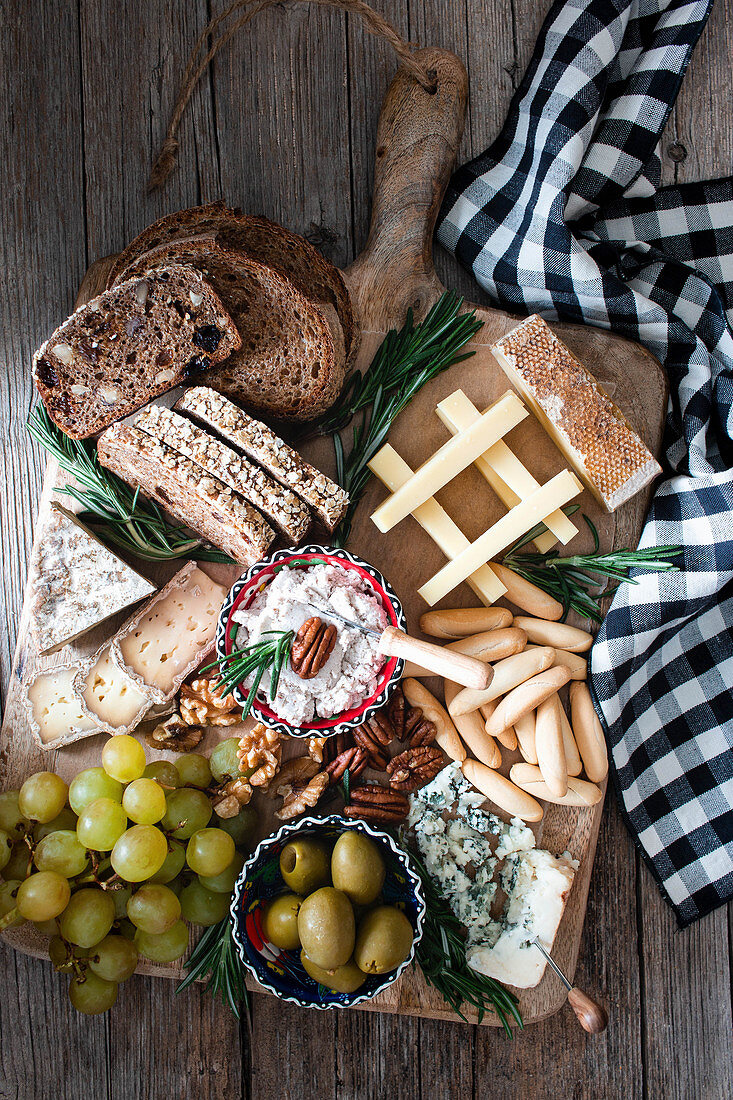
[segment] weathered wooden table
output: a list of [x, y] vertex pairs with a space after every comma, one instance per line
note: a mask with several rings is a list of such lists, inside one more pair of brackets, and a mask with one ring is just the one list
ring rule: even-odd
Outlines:
[[[279, 8], [266, 12], [223, 53], [197, 92], [182, 128], [181, 164], [162, 193], [145, 195], [145, 182], [167, 121], [182, 63], [211, 12], [209, 1], [131, 0], [12, 0], [2, 8], [0, 116], [1, 331], [5, 375], [2, 390], [2, 591], [5, 630], [0, 645], [3, 687], [7, 685], [44, 461], [23, 427], [32, 399], [29, 365], [32, 350], [68, 311], [89, 261], [119, 248], [145, 224], [169, 210], [220, 197], [251, 212], [261, 212], [306, 235], [341, 267], [359, 250], [366, 235], [377, 114], [396, 63], [390, 49], [332, 10]], [[376, 1014], [305, 1012], [260, 995], [254, 997], [251, 1035], [199, 989], [176, 998], [170, 981], [135, 978], [121, 987], [118, 1005], [108, 1017], [84, 1019], [70, 1009], [62, 982], [49, 965], [0, 949], [0, 1100], [237, 1098], [508, 1097], [711, 1098], [733, 1097], [730, 913], [720, 910], [682, 934], [640, 860], [610, 796], [601, 829], [577, 983], [604, 993], [612, 1021], [604, 1037], [586, 1037], [568, 1009], [508, 1042], [495, 1030]], [[409, 38], [455, 50], [469, 67], [471, 97], [462, 157], [478, 153], [496, 134], [548, 6], [548, 0], [380, 0], [378, 6]], [[733, 0], [718, 0], [662, 141], [664, 181], [685, 181], [733, 172], [733, 106], [729, 95], [733, 44]], [[442, 281], [476, 298], [479, 290], [449, 257], [437, 256]]]

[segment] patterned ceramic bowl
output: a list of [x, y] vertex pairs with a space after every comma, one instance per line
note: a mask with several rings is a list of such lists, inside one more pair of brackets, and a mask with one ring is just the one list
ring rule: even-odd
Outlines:
[[[222, 607], [218, 624], [216, 642], [217, 656], [221, 660], [233, 650], [236, 624], [231, 618], [235, 611], [250, 604], [255, 597], [283, 567], [304, 568], [315, 562], [324, 562], [355, 571], [379, 599], [387, 614], [389, 624], [405, 631], [406, 621], [401, 604], [388, 582], [377, 570], [355, 555], [344, 550], [315, 545], [310, 545], [298, 550], [281, 550], [257, 562], [233, 585]], [[389, 656], [382, 667], [375, 692], [356, 707], [333, 717], [295, 727], [277, 716], [270, 706], [258, 699], [252, 704], [251, 713], [268, 727], [290, 736], [327, 736], [348, 731], [362, 724], [375, 712], [384, 706], [401, 677], [404, 660]], [[243, 706], [247, 699], [247, 691], [235, 687], [234, 698]]]
[[[233, 937], [242, 963], [263, 987], [282, 999], [303, 1007], [326, 1009], [350, 1007], [372, 998], [396, 980], [413, 959], [416, 946], [422, 935], [425, 907], [420, 881], [410, 866], [406, 855], [387, 834], [373, 828], [365, 822], [335, 815], [325, 818], [307, 818], [284, 826], [276, 833], [263, 840], [246, 862], [235, 886], [230, 910], [233, 927]], [[345, 830], [355, 830], [371, 837], [379, 847], [386, 865], [386, 876], [382, 893], [385, 903], [402, 909], [412, 925], [415, 933], [410, 955], [397, 969], [386, 974], [367, 977], [360, 989], [350, 994], [334, 992], [319, 984], [308, 975], [300, 964], [299, 951], [284, 951], [269, 943], [263, 933], [262, 920], [264, 906], [268, 900], [286, 889], [279, 870], [279, 856], [286, 844], [295, 836], [311, 836], [333, 844]]]

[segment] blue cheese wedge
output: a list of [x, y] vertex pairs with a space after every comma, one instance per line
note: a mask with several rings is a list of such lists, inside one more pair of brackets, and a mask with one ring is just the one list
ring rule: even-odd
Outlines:
[[41, 654], [50, 653], [79, 638], [117, 613], [125, 610], [155, 592], [155, 586], [118, 557], [69, 511], [58, 504], [53, 504], [50, 520], [35, 548], [32, 569], [31, 629]]

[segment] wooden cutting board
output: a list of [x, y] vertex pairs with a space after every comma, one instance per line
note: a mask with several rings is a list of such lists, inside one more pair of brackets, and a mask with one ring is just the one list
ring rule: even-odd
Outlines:
[[[366, 248], [345, 273], [363, 334], [356, 367], [365, 371], [387, 330], [402, 326], [408, 307], [420, 319], [444, 291], [433, 268], [432, 243], [435, 221], [460, 142], [467, 99], [467, 77], [460, 59], [444, 50], [426, 49], [419, 54], [437, 74], [437, 92], [430, 96], [407, 74], [399, 70], [385, 98], [378, 127], [372, 223]], [[606, 388], [655, 455], [659, 453], [666, 400], [666, 382], [658, 362], [643, 348], [599, 330], [553, 323], [556, 332]], [[457, 365], [424, 388], [395, 424], [389, 440], [410, 465], [417, 466], [448, 437], [434, 412], [436, 403], [459, 386], [482, 409], [509, 388], [489, 346], [513, 327], [517, 319], [499, 310], [477, 309], [484, 325], [470, 345], [475, 357]], [[0, 767], [5, 788], [19, 785], [34, 769], [53, 768], [68, 778], [81, 768], [98, 764], [104, 738], [93, 737], [56, 752], [42, 753], [31, 736], [21, 704], [22, 684], [40, 667], [58, 663], [62, 655], [41, 659], [29, 631], [29, 604], [27, 588], [0, 742]], [[402, 600], [411, 630], [417, 633], [419, 616], [425, 608], [415, 590], [444, 564], [440, 552], [410, 517], [384, 537], [368, 518], [386, 492], [373, 480], [357, 514], [348, 546], [386, 574]], [[557, 854], [567, 849], [581, 861], [553, 952], [571, 979], [575, 971], [602, 808], [601, 804], [587, 811], [550, 806], [537, 830], [539, 843]], [[468, 470], [439, 494], [439, 500], [471, 539], [504, 514], [503, 507], [476, 471]], [[456, 1019], [415, 969], [380, 996], [359, 1009]], [[603, 514], [587, 492], [579, 499], [583, 509], [597, 525], [603, 549], [636, 545], [651, 492], [647, 489], [612, 516]], [[509, 443], [539, 481], [545, 481], [566, 464], [532, 416], [511, 433]], [[520, 993], [520, 1006], [527, 1024], [555, 1013], [565, 1000], [564, 990], [549, 970], [538, 987]], [[68, 481], [49, 461], [36, 526], [36, 541], [43, 534], [55, 488]], [[45, 957], [44, 941], [27, 926], [5, 933], [18, 950]], [[328, 439], [305, 443], [302, 453], [327, 473], [334, 473], [333, 450]], [[109, 258], [94, 263], [81, 286], [77, 305], [103, 289]], [[438, 606], [473, 606], [477, 600], [464, 584]], [[88, 655], [119, 623], [113, 620], [77, 648]], [[277, 827], [271, 802], [261, 799], [262, 836]], [[181, 968], [142, 963], [141, 972], [177, 978]], [[175, 571], [170, 565], [143, 569], [154, 581], [162, 583]], [[239, 569], [206, 565], [216, 578], [233, 582]], [[236, 732], [236, 728], [208, 732], [205, 748]], [[572, 548], [589, 549], [590, 539], [581, 532]], [[300, 752], [300, 743], [292, 742], [286, 754]], [[483, 1022], [494, 1026], [498, 1021], [489, 1014]], [[506, 752], [504, 771], [514, 760]]]

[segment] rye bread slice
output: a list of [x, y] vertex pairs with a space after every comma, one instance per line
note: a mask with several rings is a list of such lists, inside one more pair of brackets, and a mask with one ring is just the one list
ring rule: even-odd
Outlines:
[[200, 382], [276, 419], [303, 421], [312, 419], [331, 407], [346, 380], [343, 353], [323, 312], [273, 269], [248, 258], [240, 252], [220, 247], [209, 237], [176, 240], [147, 252], [125, 270], [126, 278], [143, 277], [147, 271], [176, 263], [196, 266], [215, 289], [234, 321], [242, 338], [242, 345], [225, 364], [206, 371]]
[[88, 302], [63, 323], [34, 355], [33, 378], [49, 416], [71, 438], [87, 438], [140, 408], [152, 399], [184, 381], [199, 378], [206, 368], [223, 360], [242, 345], [239, 333], [212, 287], [193, 268], [174, 264], [162, 265], [152, 274], [127, 280]]
[[214, 232], [221, 246], [241, 251], [256, 261], [268, 265], [288, 280], [307, 298], [316, 304], [328, 304], [335, 310], [343, 332], [347, 366], [352, 362], [359, 345], [359, 331], [349, 293], [341, 272], [328, 261], [304, 238], [263, 217], [247, 215], [227, 207], [223, 201], [183, 210], [160, 219], [142, 232], [119, 254], [110, 271], [108, 286], [118, 281], [123, 271], [145, 252], [173, 240]]

